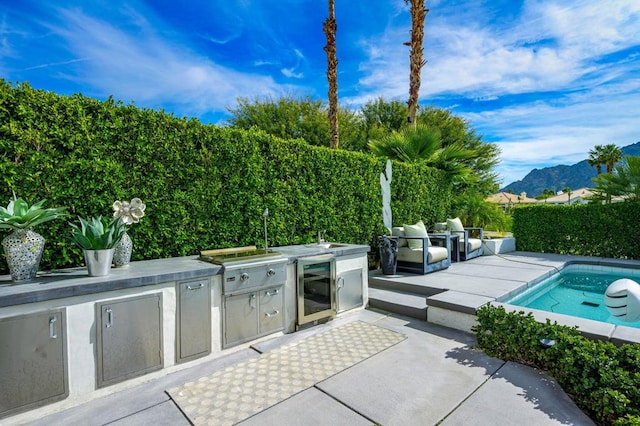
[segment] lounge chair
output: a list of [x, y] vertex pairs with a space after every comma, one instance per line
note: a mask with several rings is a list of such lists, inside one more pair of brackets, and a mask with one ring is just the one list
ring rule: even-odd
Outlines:
[[445, 222], [440, 222], [435, 224], [434, 229], [436, 233], [446, 231], [459, 236], [459, 259], [463, 261], [468, 260], [483, 255], [484, 251], [482, 242], [484, 234], [482, 227], [464, 227], [458, 217], [453, 219], [449, 219]]
[[415, 225], [406, 225], [392, 228], [392, 235], [398, 237], [397, 271], [414, 273], [423, 275], [447, 268], [451, 265], [451, 242], [449, 234], [432, 235], [428, 235], [423, 223], [419, 222]]

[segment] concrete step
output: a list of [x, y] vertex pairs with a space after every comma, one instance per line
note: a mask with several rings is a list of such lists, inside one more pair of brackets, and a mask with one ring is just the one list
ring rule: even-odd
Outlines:
[[389, 312], [396, 313], [425, 321], [427, 318], [427, 307], [426, 298], [424, 295], [377, 288], [369, 287], [369, 306]]
[[398, 291], [405, 293], [418, 294], [426, 296], [432, 296], [442, 292], [442, 288], [429, 286], [429, 284], [417, 282], [424, 276], [416, 275], [402, 276], [374, 274], [369, 274], [369, 288], [373, 288]]

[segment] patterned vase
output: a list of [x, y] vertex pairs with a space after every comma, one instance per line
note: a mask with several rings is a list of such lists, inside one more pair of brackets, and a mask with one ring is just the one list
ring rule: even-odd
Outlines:
[[115, 248], [113, 256], [113, 263], [115, 267], [124, 267], [129, 266], [132, 252], [133, 244], [131, 239], [127, 233], [125, 233], [121, 240]]
[[17, 282], [30, 280], [36, 277], [43, 251], [45, 241], [43, 237], [31, 230], [16, 230], [8, 236], [3, 239], [2, 243], [12, 280]]

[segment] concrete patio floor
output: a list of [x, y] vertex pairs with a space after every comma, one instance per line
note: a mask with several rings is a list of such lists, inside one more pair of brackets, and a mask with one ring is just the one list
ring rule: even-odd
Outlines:
[[190, 424], [164, 390], [212, 373], [320, 332], [354, 321], [365, 321], [406, 335], [407, 339], [243, 421], [243, 425], [361, 425], [378, 423], [384, 425], [589, 425], [594, 424], [575, 405], [552, 379], [534, 369], [489, 357], [474, 348], [475, 338], [470, 334], [415, 319], [373, 310], [359, 310], [342, 316], [328, 323], [295, 333], [271, 339], [222, 357], [45, 417], [27, 424], [36, 425], [186, 425]]

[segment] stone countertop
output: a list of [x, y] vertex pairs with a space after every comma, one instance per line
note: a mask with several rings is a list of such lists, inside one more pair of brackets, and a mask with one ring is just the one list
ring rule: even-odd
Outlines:
[[[182, 257], [131, 262], [130, 266], [123, 268], [112, 268], [109, 275], [101, 277], [88, 277], [86, 267], [39, 272], [35, 279], [24, 283], [14, 283], [8, 275], [0, 277], [0, 308], [17, 305], [124, 289], [158, 284], [167, 282], [194, 279], [220, 274], [223, 270], [222, 266], [198, 260], [197, 256]], [[331, 253], [336, 257], [367, 253], [371, 248], [367, 245], [339, 244], [334, 242], [335, 248], [324, 248], [314, 244], [276, 247], [270, 248], [288, 258], [289, 263], [295, 262], [297, 258]]]
[[120, 268], [112, 268], [109, 275], [101, 277], [88, 277], [86, 267], [40, 272], [35, 279], [24, 283], [13, 283], [9, 275], [0, 277], [0, 307], [10, 306], [109, 291], [158, 284], [166, 282], [196, 279], [218, 274], [223, 267], [216, 265], [198, 260], [196, 256], [149, 260], [132, 262], [128, 267]]
[[336, 257], [360, 254], [365, 254], [370, 251], [370, 246], [366, 245], [331, 243], [327, 242], [330, 247], [324, 247], [315, 243], [303, 245], [298, 245], [275, 247], [270, 247], [271, 250], [276, 251], [289, 258], [289, 263], [295, 262], [298, 258], [326, 254], [332, 254]]

